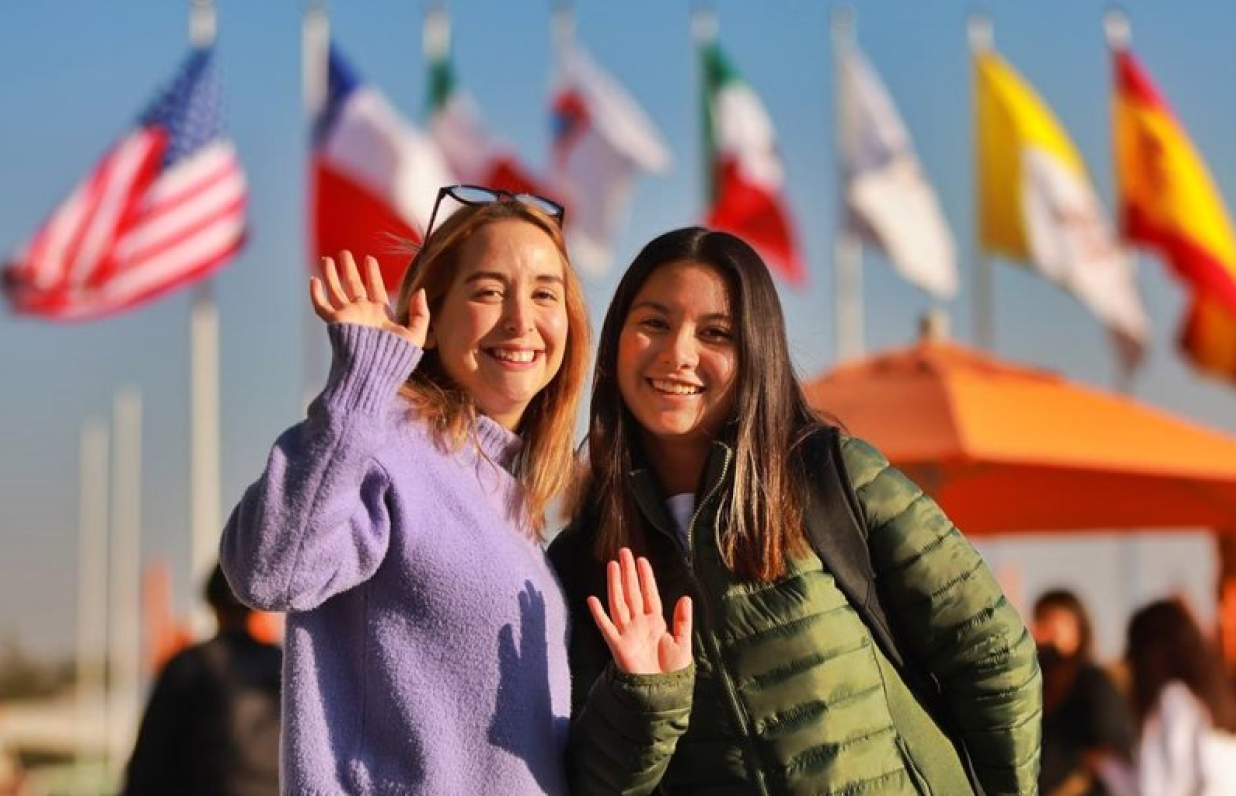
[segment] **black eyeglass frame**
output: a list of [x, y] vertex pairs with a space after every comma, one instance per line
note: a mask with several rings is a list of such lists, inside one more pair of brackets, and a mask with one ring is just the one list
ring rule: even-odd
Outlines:
[[433, 231], [437, 213], [443, 198], [448, 196], [463, 205], [474, 206], [507, 201], [520, 203], [537, 209], [554, 219], [561, 229], [565, 218], [565, 207], [557, 202], [539, 195], [526, 192], [513, 192], [508, 190], [468, 184], [458, 184], [440, 187], [422, 240], [427, 241]]

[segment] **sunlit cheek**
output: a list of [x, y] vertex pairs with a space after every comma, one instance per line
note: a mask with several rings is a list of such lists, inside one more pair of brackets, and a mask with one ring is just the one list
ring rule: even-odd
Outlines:
[[564, 309], [546, 313], [539, 324], [543, 341], [546, 345], [551, 346], [561, 351], [566, 345], [569, 334], [569, 320]]

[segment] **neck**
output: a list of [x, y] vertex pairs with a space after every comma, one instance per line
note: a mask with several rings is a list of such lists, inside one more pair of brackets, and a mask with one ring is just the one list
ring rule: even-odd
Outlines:
[[642, 437], [643, 448], [650, 466], [657, 477], [658, 482], [668, 495], [687, 493], [694, 493], [699, 484], [711, 446], [711, 441], [707, 439], [670, 442], [645, 434]]

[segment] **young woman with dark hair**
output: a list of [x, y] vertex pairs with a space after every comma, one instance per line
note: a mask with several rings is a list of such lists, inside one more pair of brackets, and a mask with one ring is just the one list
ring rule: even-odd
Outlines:
[[1114, 796], [1108, 783], [1114, 772], [1131, 763], [1137, 736], [1136, 725], [1126, 700], [1103, 669], [1094, 661], [1092, 624], [1088, 613], [1078, 596], [1067, 589], [1053, 589], [1042, 594], [1035, 602], [1031, 628], [1037, 644], [1043, 676], [1044, 710], [1040, 787], [1042, 796]]
[[1142, 731], [1137, 759], [1136, 778], [1139, 792], [1145, 796], [1229, 796], [1236, 793], [1236, 693], [1218, 653], [1204, 635], [1188, 609], [1178, 598], [1152, 602], [1135, 613], [1128, 626], [1126, 656], [1132, 681], [1132, 703]]
[[877, 585], [917, 666], [942, 685], [942, 709], [960, 737], [950, 738], [914, 696], [814, 552], [803, 523], [816, 477], [801, 453], [829, 423], [808, 405], [792, 368], [781, 307], [767, 268], [753, 248], [730, 234], [689, 227], [664, 234], [644, 247], [622, 278], [604, 321], [595, 369], [585, 471], [574, 495], [572, 523], [550, 546], [572, 610], [573, 721], [567, 761], [574, 794], [687, 794], [964, 794], [972, 791], [954, 741], [964, 745], [984, 789], [993, 795], [1036, 792], [1040, 707], [1039, 678], [1032, 639], [979, 556], [937, 506], [864, 441], [843, 435], [841, 456], [861, 505]]

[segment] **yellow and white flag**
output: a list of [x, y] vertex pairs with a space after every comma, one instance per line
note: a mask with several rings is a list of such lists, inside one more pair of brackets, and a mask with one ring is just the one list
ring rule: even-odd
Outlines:
[[979, 223], [979, 243], [984, 251], [1027, 264], [1081, 300], [1115, 334], [1124, 366], [1131, 367], [1141, 358], [1147, 334], [1148, 319], [1134, 280], [1131, 261], [1115, 244], [1114, 235], [1075, 148], [1049, 109], [1026, 82], [992, 50], [982, 50], [974, 55]]

